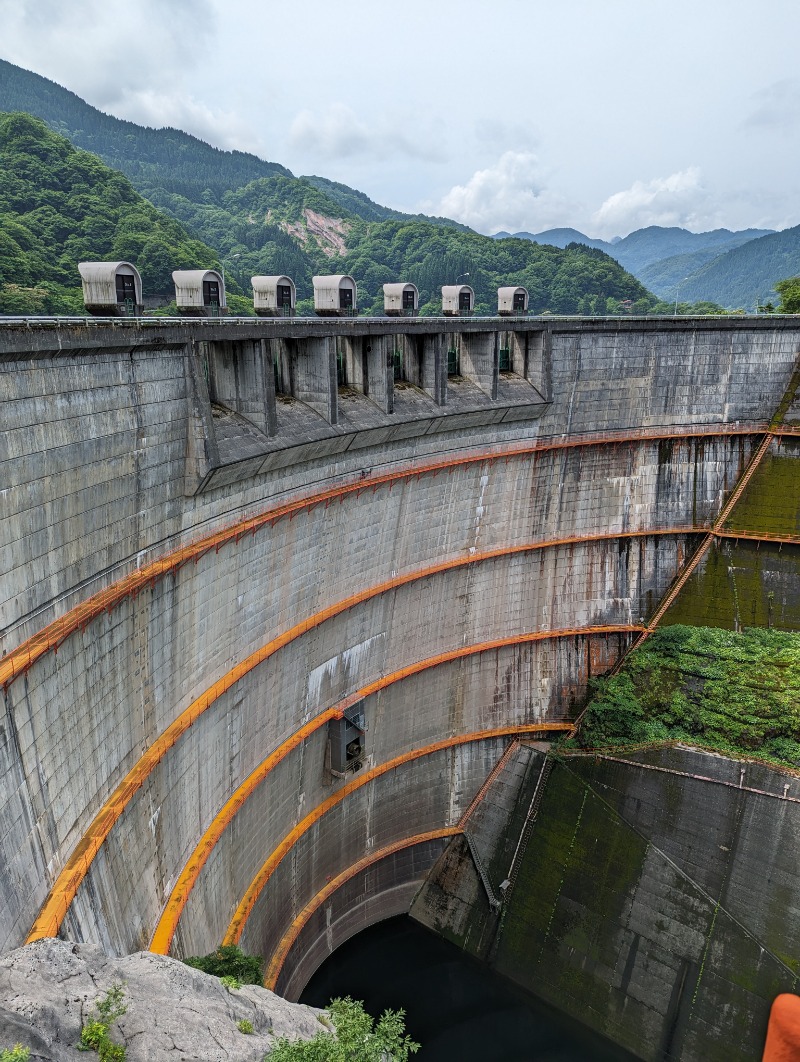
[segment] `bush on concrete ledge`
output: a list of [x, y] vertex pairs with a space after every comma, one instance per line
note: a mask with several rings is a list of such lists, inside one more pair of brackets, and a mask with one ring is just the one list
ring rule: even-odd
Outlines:
[[186, 964], [203, 972], [221, 978], [233, 978], [240, 984], [263, 985], [263, 957], [246, 955], [237, 945], [221, 945], [216, 951], [205, 956], [193, 956], [183, 960]]

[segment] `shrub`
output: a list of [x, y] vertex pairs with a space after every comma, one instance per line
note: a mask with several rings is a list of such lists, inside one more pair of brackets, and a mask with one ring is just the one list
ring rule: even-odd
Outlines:
[[188, 958], [184, 960], [187, 965], [217, 977], [232, 976], [241, 984], [263, 985], [263, 957], [246, 955], [237, 945], [222, 945], [214, 952], [205, 956]]
[[409, 1055], [417, 1052], [420, 1047], [405, 1034], [404, 1011], [385, 1011], [375, 1026], [372, 1018], [364, 1011], [363, 1004], [346, 997], [332, 1000], [328, 1008], [335, 1024], [335, 1035], [321, 1032], [309, 1041], [291, 1041], [284, 1037], [279, 1039], [268, 1056], [268, 1062], [341, 1062], [344, 1058], [350, 1062], [407, 1062]]
[[124, 987], [115, 983], [106, 993], [104, 997], [95, 1004], [96, 1015], [88, 1020], [82, 1029], [78, 1048], [84, 1051], [95, 1050], [98, 1054], [101, 1062], [124, 1062], [126, 1055], [125, 1047], [113, 1042], [108, 1035], [108, 1031], [113, 1022], [126, 1013], [127, 1008], [123, 1001], [124, 997]]
[[3, 1049], [0, 1053], [0, 1062], [27, 1062], [30, 1056], [30, 1049], [25, 1047], [18, 1043], [11, 1048]]
[[252, 1034], [254, 1030], [253, 1023], [246, 1019], [241, 1019], [237, 1024], [238, 1030], [244, 1034]]
[[237, 990], [241, 988], [241, 982], [235, 977], [231, 975], [225, 975], [220, 978], [221, 983], [230, 992]]

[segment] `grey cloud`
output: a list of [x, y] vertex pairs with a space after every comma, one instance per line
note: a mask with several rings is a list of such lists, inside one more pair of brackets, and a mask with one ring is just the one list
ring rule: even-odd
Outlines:
[[394, 123], [384, 118], [380, 119], [371, 128], [346, 105], [336, 102], [319, 111], [303, 110], [295, 116], [288, 134], [291, 148], [308, 158], [337, 160], [363, 157], [381, 161], [400, 156], [429, 161], [442, 161], [442, 146], [420, 129], [416, 129], [413, 136], [409, 136]]
[[750, 129], [785, 130], [795, 129], [800, 123], [800, 79], [790, 78], [777, 81], [751, 95], [753, 106], [742, 122], [742, 127]]
[[0, 19], [4, 26], [3, 51], [11, 60], [67, 85], [94, 105], [106, 109], [123, 109], [128, 95], [143, 90], [178, 88], [182, 79], [182, 72], [204, 59], [212, 38], [216, 15], [213, 0], [171, 0], [167, 5], [155, 0], [136, 0], [135, 25], [120, 20], [118, 6], [99, 0], [85, 0], [81, 3], [64, 4], [49, 0], [0, 0]]

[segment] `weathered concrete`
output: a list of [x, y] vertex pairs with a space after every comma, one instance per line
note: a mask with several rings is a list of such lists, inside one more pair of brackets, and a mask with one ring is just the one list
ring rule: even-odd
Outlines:
[[[0, 516], [0, 643], [6, 655], [0, 743], [0, 949], [21, 945], [71, 855], [101, 827], [92, 823], [130, 771], [147, 761], [94, 853], [81, 865], [63, 931], [121, 954], [148, 945], [182, 871], [231, 795], [286, 741], [287, 749], [225, 822], [176, 915], [178, 953], [216, 946], [258, 871], [287, 838], [294, 839], [256, 899], [241, 940], [268, 955], [306, 904], [365, 854], [435, 827], [454, 827], [513, 736], [507, 729], [557, 726], [575, 718], [589, 677], [609, 668], [633, 639], [737, 480], [790, 383], [800, 343], [797, 321], [515, 322], [512, 375], [497, 376], [494, 332], [487, 322], [447, 321], [446, 333], [464, 340], [461, 380], [447, 380], [444, 324], [404, 321], [282, 321], [0, 326], [2, 509]], [[343, 785], [325, 770], [325, 732], [314, 719], [362, 694], [368, 722], [365, 774], [405, 755], [404, 763], [326, 807]], [[319, 957], [359, 923], [334, 899], [302, 929], [285, 968], [294, 993]], [[379, 918], [420, 879], [410, 856], [388, 859], [363, 918]], [[394, 342], [402, 343], [412, 381], [389, 388]], [[336, 343], [344, 343], [352, 380], [345, 391], [335, 388]], [[106, 610], [74, 611], [116, 585]], [[187, 711], [191, 716], [162, 748], [157, 743]], [[57, 638], [47, 626], [62, 617], [67, 625]], [[300, 829], [312, 810], [325, 806], [316, 822]]]
[[[800, 815], [800, 779], [787, 773], [688, 749], [669, 749], [620, 757], [572, 756], [556, 762], [501, 918], [481, 908], [468, 855], [456, 841], [442, 857], [414, 910], [421, 920], [459, 942], [507, 976], [579, 1017], [646, 1060], [688, 1059], [750, 1062], [761, 1057], [770, 1004], [779, 991], [797, 991], [800, 936], [800, 886], [796, 872]], [[535, 790], [536, 777], [529, 777], [519, 792], [524, 806]]]

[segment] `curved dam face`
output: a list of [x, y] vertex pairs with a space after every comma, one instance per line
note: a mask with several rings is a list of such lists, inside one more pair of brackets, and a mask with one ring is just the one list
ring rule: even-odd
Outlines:
[[[5, 952], [39, 936], [62, 935], [122, 954], [146, 947], [180, 956], [207, 953], [225, 939], [264, 956], [273, 975], [296, 996], [315, 966], [344, 939], [373, 922], [408, 909], [425, 875], [456, 835], [508, 748], [522, 738], [547, 739], [572, 728], [591, 676], [609, 670], [654, 617], [677, 575], [716, 520], [759, 446], [778, 450], [797, 427], [775, 419], [796, 371], [800, 334], [796, 318], [661, 321], [414, 321], [23, 323], [0, 323], [2, 555], [0, 754], [0, 949]], [[352, 762], [338, 763], [336, 744], [348, 718], [364, 724]]]

